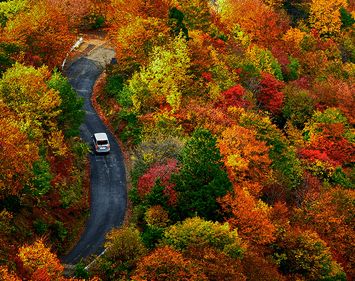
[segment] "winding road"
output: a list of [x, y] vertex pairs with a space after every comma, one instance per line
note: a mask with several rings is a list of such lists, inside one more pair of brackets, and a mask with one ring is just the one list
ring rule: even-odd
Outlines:
[[85, 121], [80, 128], [80, 137], [92, 147], [91, 141], [91, 136], [97, 132], [106, 132], [108, 136], [111, 146], [111, 150], [109, 154], [105, 155], [100, 155], [90, 154], [90, 215], [87, 222], [85, 230], [76, 246], [72, 250], [69, 254], [62, 258], [63, 263], [69, 265], [73, 265], [77, 263], [82, 259], [94, 254], [100, 254], [103, 250], [103, 245], [105, 238], [105, 234], [114, 227], [118, 227], [123, 223], [127, 201], [126, 178], [125, 172], [124, 159], [120, 148], [112, 135], [103, 123], [92, 106], [91, 101], [92, 90], [95, 82], [103, 70], [106, 64], [108, 64], [114, 56], [114, 50], [100, 46], [90, 45], [87, 49], [92, 49], [87, 54], [74, 61], [67, 69], [66, 74], [70, 83], [80, 96], [84, 98]]

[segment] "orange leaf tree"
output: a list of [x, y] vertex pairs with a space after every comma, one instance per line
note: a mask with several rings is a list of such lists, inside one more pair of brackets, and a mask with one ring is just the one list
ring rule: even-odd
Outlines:
[[286, 277], [282, 275], [279, 271], [277, 266], [271, 259], [269, 260], [263, 257], [258, 248], [254, 251], [247, 251], [243, 257], [242, 262], [243, 267], [244, 271], [243, 271], [248, 280], [253, 280], [274, 281], [287, 281]]
[[[190, 247], [188, 251], [184, 252], [184, 256], [190, 259], [195, 264], [202, 269], [203, 272], [209, 280], [222, 280], [245, 281], [247, 280], [246, 275], [243, 271], [243, 268], [239, 259], [232, 258], [224, 253], [219, 251], [212, 247], [207, 245], [203, 247]], [[228, 268], [225, 266], [228, 265]]]
[[270, 219], [270, 214], [271, 208], [261, 201], [257, 199], [248, 192], [248, 184], [245, 183], [246, 188], [242, 188], [241, 186], [237, 185], [234, 186], [234, 191], [229, 193], [219, 200], [229, 223], [233, 228], [237, 228], [240, 236], [253, 245], [262, 245], [272, 243], [275, 239], [275, 228]]
[[231, 30], [238, 24], [242, 29], [244, 31], [250, 35], [252, 41], [265, 47], [271, 47], [274, 42], [281, 37], [287, 26], [287, 22], [271, 8], [269, 7], [260, 0], [218, 0], [219, 7], [222, 20], [229, 28]]
[[261, 114], [249, 111], [243, 111], [239, 118], [242, 126], [254, 131], [258, 140], [265, 142], [269, 149], [269, 156], [272, 161], [271, 166], [272, 170], [268, 169], [268, 172], [277, 176], [277, 182], [292, 189], [300, 185], [302, 181], [302, 176], [303, 170], [300, 161], [297, 157], [295, 149], [291, 146], [286, 138], [278, 128], [271, 121], [269, 117]]
[[10, 273], [6, 267], [4, 266], [0, 266], [0, 275], [2, 279], [2, 280], [7, 281], [20, 281], [23, 279], [21, 279], [14, 273]]
[[148, 61], [148, 55], [151, 50], [153, 45], [160, 45], [165, 42], [169, 34], [169, 28], [167, 25], [167, 19], [169, 6], [167, 1], [147, 1], [137, 0], [131, 1], [129, 5], [124, 1], [120, 0], [114, 0], [111, 4], [111, 8], [108, 14], [108, 18], [112, 26], [109, 31], [115, 45], [116, 57], [122, 63], [129, 65], [133, 63], [137, 63], [141, 65], [146, 65]]
[[307, 225], [312, 227], [327, 243], [331, 249], [335, 257], [344, 267], [349, 276], [355, 276], [355, 261], [352, 254], [355, 250], [353, 242], [355, 238], [355, 235], [352, 227], [354, 224], [354, 219], [352, 215], [353, 205], [355, 198], [355, 190], [348, 190], [341, 187], [336, 187], [336, 188], [322, 192], [315, 197], [305, 201], [302, 206], [297, 212], [295, 216], [297, 222], [300, 224], [307, 220]]
[[183, 257], [182, 254], [178, 252], [167, 246], [163, 246], [165, 247], [155, 249], [152, 253], [145, 257], [138, 263], [138, 267], [131, 279], [139, 281], [147, 280], [164, 281], [186, 280], [195, 281], [200, 280], [198, 281], [208, 280], [202, 271], [189, 260]]
[[15, 43], [21, 46], [24, 52], [24, 57], [20, 58], [26, 63], [38, 66], [45, 64], [52, 68], [61, 65], [62, 62], [74, 41], [74, 36], [70, 33], [67, 18], [54, 6], [49, 4], [45, 1], [40, 1], [34, 4], [32, 8], [24, 11], [18, 14], [6, 24], [4, 31], [4, 37], [8, 42]]
[[33, 274], [38, 275], [47, 275], [52, 279], [50, 280], [55, 280], [60, 277], [64, 269], [56, 255], [52, 253], [48, 247], [44, 244], [43, 240], [38, 240], [31, 245], [27, 245], [23, 246], [19, 249], [18, 257], [19, 257], [26, 272], [26, 277], [32, 278]]
[[45, 0], [46, 3], [59, 9], [62, 14], [66, 16], [69, 24], [69, 27], [79, 27], [83, 23], [83, 19], [88, 16], [89, 16], [91, 9], [93, 0]]
[[21, 131], [21, 123], [16, 117], [14, 113], [10, 111], [8, 107], [0, 100], [0, 171], [1, 169], [0, 178], [0, 198], [9, 195], [17, 195], [31, 177], [32, 166], [34, 162], [39, 158], [38, 153], [38, 146], [29, 140], [26, 134]]
[[231, 182], [241, 182], [245, 180], [252, 181], [262, 181], [267, 179], [269, 174], [271, 161], [268, 155], [269, 149], [264, 141], [260, 141], [256, 139], [256, 132], [252, 130], [236, 125], [224, 130], [218, 142], [218, 145], [230, 178]]

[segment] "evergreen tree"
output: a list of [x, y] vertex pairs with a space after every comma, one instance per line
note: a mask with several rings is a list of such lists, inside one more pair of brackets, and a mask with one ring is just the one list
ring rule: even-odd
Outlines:
[[183, 150], [181, 158], [182, 167], [180, 171], [174, 178], [178, 195], [178, 204], [177, 208], [180, 219], [197, 215], [207, 219], [215, 220], [219, 218], [218, 212], [220, 208], [216, 200], [217, 198], [225, 195], [232, 188], [226, 172], [218, 149], [216, 146], [216, 138], [208, 130], [202, 129], [196, 129], [190, 140]]

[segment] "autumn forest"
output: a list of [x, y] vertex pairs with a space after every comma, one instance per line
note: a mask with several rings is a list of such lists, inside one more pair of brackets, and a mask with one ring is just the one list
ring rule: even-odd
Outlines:
[[[0, 280], [133, 280], [137, 281], [214, 280], [258, 281], [355, 280], [355, 190], [355, 130], [354, 80], [355, 76], [355, 2], [351, 0], [31, 0], [0, 0]], [[95, 103], [107, 125], [116, 136], [125, 155], [129, 197], [124, 225], [107, 233], [103, 254], [96, 258], [88, 270], [85, 260], [76, 265], [69, 277], [60, 260], [76, 243], [89, 215], [90, 189], [89, 171], [91, 146], [79, 138], [79, 128], [84, 119], [83, 101], [71, 86], [62, 63], [79, 37], [101, 32], [115, 52], [115, 62], [108, 65], [95, 88]]]

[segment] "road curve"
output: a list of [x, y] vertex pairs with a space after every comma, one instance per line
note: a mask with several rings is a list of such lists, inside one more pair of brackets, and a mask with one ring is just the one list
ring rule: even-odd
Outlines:
[[67, 69], [66, 74], [70, 83], [80, 96], [84, 98], [85, 121], [80, 128], [80, 137], [92, 147], [91, 140], [91, 136], [97, 132], [106, 132], [108, 136], [111, 146], [111, 150], [109, 154], [105, 155], [100, 155], [90, 154], [90, 215], [87, 222], [85, 230], [77, 244], [70, 253], [61, 259], [64, 264], [76, 264], [82, 259], [94, 254], [100, 254], [103, 250], [103, 243], [105, 239], [105, 234], [114, 227], [120, 226], [123, 222], [126, 208], [127, 200], [126, 179], [124, 161], [123, 155], [119, 146], [109, 131], [98, 116], [93, 107], [90, 100], [92, 93], [93, 86], [98, 77], [103, 70], [104, 65], [112, 58], [114, 54], [112, 50], [99, 47], [88, 55], [80, 58], [72, 63]]

